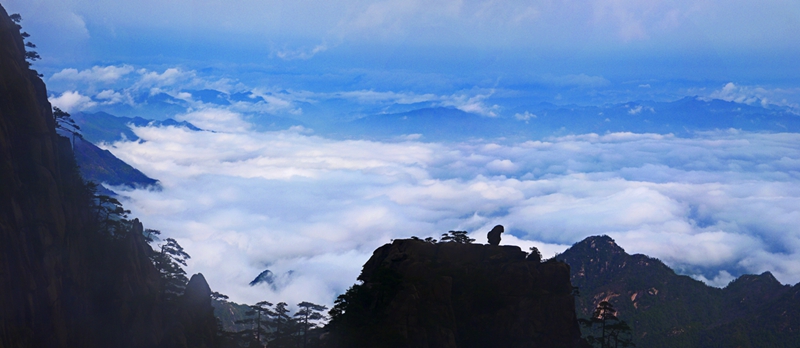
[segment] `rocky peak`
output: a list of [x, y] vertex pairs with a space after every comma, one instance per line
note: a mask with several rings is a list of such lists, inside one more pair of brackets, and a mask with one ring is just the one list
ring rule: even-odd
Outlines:
[[192, 276], [187, 284], [183, 296], [185, 302], [201, 305], [208, 304], [210, 307], [212, 291], [205, 278], [200, 272]]
[[621, 247], [610, 237], [606, 235], [600, 236], [590, 236], [572, 246], [571, 250], [582, 251], [588, 254], [605, 255], [616, 255], [625, 253], [625, 250]]
[[743, 275], [729, 283], [725, 288], [726, 291], [738, 291], [743, 288], [747, 288], [752, 289], [756, 288], [768, 291], [776, 291], [782, 288], [788, 288], [788, 286], [782, 284], [773, 276], [771, 272], [767, 271], [759, 275]]
[[729, 283], [723, 290], [728, 305], [747, 310], [754, 311], [782, 295], [790, 290], [791, 286], [782, 284], [769, 272], [765, 272], [759, 275], [743, 275]]
[[572, 284], [582, 288], [587, 285], [610, 284], [617, 282], [631, 274], [649, 274], [655, 278], [675, 273], [660, 261], [643, 255], [630, 255], [609, 236], [604, 235], [589, 237], [575, 244], [556, 258], [570, 265], [572, 270]]

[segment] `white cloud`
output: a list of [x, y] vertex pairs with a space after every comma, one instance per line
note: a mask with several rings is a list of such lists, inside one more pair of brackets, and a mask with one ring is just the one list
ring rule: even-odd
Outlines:
[[67, 112], [81, 111], [89, 109], [97, 105], [97, 102], [93, 101], [90, 97], [82, 95], [76, 91], [66, 91], [57, 97], [52, 95], [48, 98], [49, 102], [55, 107], [58, 107]]
[[537, 118], [537, 116], [527, 111], [523, 112], [525, 113], [519, 114], [521, 113], [517, 113], [513, 116], [518, 120], [522, 120], [527, 122], [526, 123], [531, 119], [533, 118]]
[[498, 105], [488, 105], [484, 102], [495, 92], [492, 90], [485, 94], [468, 95], [466, 94], [454, 95], [444, 99], [440, 104], [447, 106], [452, 106], [463, 111], [489, 117], [497, 117], [500, 106]]
[[162, 73], [158, 73], [154, 71], [149, 71], [145, 69], [139, 69], [137, 72], [142, 76], [135, 86], [136, 88], [153, 87], [160, 87], [173, 86], [180, 82], [187, 82], [194, 78], [197, 74], [193, 71], [184, 71], [179, 68], [168, 68]]
[[800, 105], [797, 96], [800, 92], [799, 88], [789, 89], [776, 88], [770, 89], [759, 86], [745, 86], [737, 85], [730, 81], [720, 89], [711, 92], [708, 96], [703, 98], [704, 100], [717, 99], [751, 105], [756, 104], [766, 108], [773, 105], [788, 107], [796, 113], [800, 113]]
[[710, 280], [703, 275], [692, 275], [692, 277], [703, 282], [713, 286], [721, 288], [727, 286], [730, 282], [736, 278], [726, 271], [722, 270]]
[[109, 89], [110, 90], [104, 90], [99, 93], [95, 96], [95, 99], [100, 100], [103, 105], [111, 105], [115, 104], [124, 103], [133, 106], [134, 102], [133, 98], [126, 90], [125, 94]]
[[628, 114], [632, 115], [636, 115], [642, 112], [643, 111], [648, 111], [652, 113], [656, 112], [655, 111], [652, 107], [644, 107], [640, 105], [636, 105], [638, 106], [632, 107], [628, 106], [629, 110], [628, 109]]
[[73, 80], [89, 82], [113, 83], [117, 81], [134, 70], [133, 66], [127, 65], [120, 66], [107, 66], [103, 67], [99, 66], [95, 66], [90, 69], [87, 69], [79, 71], [77, 69], [71, 68], [64, 69], [52, 75], [51, 80]]
[[[198, 110], [191, 110], [187, 113], [178, 115], [175, 118], [180, 121], [187, 121], [202, 129], [223, 132], [235, 132], [239, 133], [247, 130], [252, 126], [242, 119], [242, 115], [225, 109], [213, 108], [205, 108]], [[188, 95], [182, 95], [183, 98], [189, 98], [192, 96]]]
[[491, 170], [497, 172], [501, 173], [508, 172], [513, 172], [518, 168], [511, 160], [505, 159], [500, 160], [496, 159], [488, 163], [487, 163], [486, 167]]
[[327, 97], [340, 97], [357, 100], [358, 102], [367, 104], [384, 103], [410, 104], [431, 101], [438, 101], [444, 98], [433, 94], [400, 93], [389, 91], [359, 90], [357, 91], [351, 91], [339, 92], [328, 95]]
[[328, 45], [323, 43], [315, 46], [310, 49], [301, 49], [291, 50], [285, 49], [275, 52], [275, 55], [284, 60], [293, 60], [297, 59], [306, 60], [311, 58], [317, 54], [328, 50]]
[[[162, 230], [167, 237], [176, 237], [193, 257], [188, 271], [205, 273], [213, 289], [231, 295], [235, 301], [254, 302], [262, 299], [329, 303], [353, 281], [373, 249], [394, 238], [438, 236], [449, 230], [466, 230], [481, 243], [487, 230], [499, 223], [506, 227], [503, 243], [540, 247], [546, 258], [589, 235], [610, 234], [630, 253], [647, 253], [716, 286], [730, 279], [724, 274], [759, 273], [770, 269], [781, 282], [800, 282], [800, 184], [800, 134], [757, 134], [729, 131], [698, 134], [696, 138], [684, 139], [668, 135], [623, 133], [578, 135], [509, 145], [490, 143], [441, 144], [406, 141], [394, 143], [331, 140], [294, 131], [260, 133], [237, 128], [236, 133], [192, 132], [182, 128], [135, 128], [144, 142], [119, 142], [110, 147], [111, 152], [163, 183], [163, 191], [127, 191], [125, 205], [149, 227]], [[249, 288], [246, 284], [266, 268], [279, 275], [294, 271], [276, 291], [266, 287]]]

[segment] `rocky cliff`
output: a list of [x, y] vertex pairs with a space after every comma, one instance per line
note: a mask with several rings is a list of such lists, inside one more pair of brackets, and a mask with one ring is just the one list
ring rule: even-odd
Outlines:
[[[111, 232], [103, 227], [96, 218], [93, 192], [83, 182], [75, 163], [69, 140], [59, 136], [43, 82], [26, 62], [24, 42], [18, 26], [0, 6], [0, 242], [0, 347], [136, 347], [177, 346], [190, 340], [170, 337], [181, 334], [164, 327], [173, 321], [172, 312], [166, 310], [160, 292], [162, 279], [148, 257], [153, 253], [144, 237], [142, 224], [134, 220]], [[177, 307], [176, 313], [206, 322], [208, 317], [198, 311], [213, 311], [209, 302], [202, 309]], [[215, 328], [202, 337], [214, 336]], [[186, 300], [186, 304], [194, 305], [199, 302]]]
[[80, 245], [87, 245], [81, 232], [87, 212], [77, 207], [86, 206], [86, 197], [80, 189], [80, 178], [70, 162], [71, 153], [64, 144], [68, 141], [57, 136], [53, 119], [44, 84], [28, 67], [25, 57], [25, 49], [17, 25], [10, 20], [4, 9], [0, 9], [0, 183], [0, 249], [0, 283], [3, 287], [0, 297], [0, 340], [3, 347], [91, 345], [90, 339], [80, 337], [74, 332], [86, 324], [75, 314], [92, 312], [84, 293], [75, 293], [76, 288], [87, 285], [88, 280], [83, 269], [87, 266]]
[[330, 326], [332, 341], [341, 346], [386, 347], [574, 347], [582, 343], [574, 309], [573, 289], [569, 279], [569, 266], [561, 262], [542, 263], [526, 260], [526, 254], [517, 247], [451, 243], [432, 243], [410, 240], [397, 240], [376, 250], [364, 267], [359, 279], [364, 284], [355, 286], [338, 300]]

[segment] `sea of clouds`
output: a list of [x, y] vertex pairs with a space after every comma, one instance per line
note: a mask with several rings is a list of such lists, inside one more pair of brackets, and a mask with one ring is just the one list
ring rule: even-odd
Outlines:
[[[485, 233], [498, 223], [507, 227], [502, 244], [538, 247], [547, 258], [588, 236], [607, 234], [630, 253], [642, 253], [658, 258], [681, 272], [716, 286], [724, 286], [738, 274], [771, 271], [783, 284], [800, 282], [800, 134], [743, 133], [733, 130], [700, 133], [688, 139], [669, 135], [621, 133], [579, 135], [508, 144], [483, 141], [460, 143], [341, 141], [316, 136], [301, 128], [265, 133], [221, 124], [215, 129], [197, 132], [175, 127], [145, 127], [133, 129], [143, 141], [105, 144], [113, 154], [161, 182], [164, 189], [124, 191], [123, 203], [148, 226], [178, 240], [192, 257], [187, 272], [203, 272], [213, 289], [241, 302], [272, 301], [332, 303], [335, 296], [354, 283], [361, 267], [375, 248], [396, 238], [439, 236], [449, 230], [466, 230], [479, 242], [485, 243]], [[275, 274], [275, 283], [251, 287], [247, 284], [266, 268]], [[245, 122], [225, 111], [219, 118], [235, 126]], [[211, 117], [188, 113], [181, 118]]]
[[[121, 141], [100, 146], [162, 183], [162, 190], [118, 190], [126, 207], [147, 226], [178, 240], [191, 256], [187, 272], [203, 272], [212, 288], [238, 302], [253, 303], [262, 300], [329, 304], [353, 282], [374, 249], [397, 238], [439, 236], [450, 230], [466, 230], [480, 243], [496, 223], [507, 227], [501, 243], [538, 248], [548, 258], [588, 236], [607, 234], [630, 253], [643, 253], [660, 259], [676, 270], [715, 286], [723, 286], [740, 274], [770, 271], [783, 283], [800, 283], [800, 133], [755, 133], [730, 130], [696, 133], [686, 139], [668, 134], [582, 134], [518, 142], [485, 140], [445, 143], [424, 142], [425, 134], [412, 134], [383, 141], [328, 139], [303, 126], [280, 131], [262, 131], [254, 124], [261, 113], [303, 116], [301, 106], [338, 98], [358, 105], [411, 104], [426, 101], [443, 105], [505, 113], [494, 105], [492, 94], [478, 88], [441, 96], [424, 91], [406, 92], [362, 90], [320, 93], [308, 91], [249, 87], [230, 79], [211, 79], [192, 70], [173, 68], [157, 71], [125, 65], [63, 70], [47, 79], [57, 92], [51, 92], [50, 102], [70, 112], [95, 111], [124, 104], [134, 113], [149, 104], [144, 96], [165, 93], [182, 102], [179, 113], [167, 115], [199, 126], [204, 132], [172, 127], [141, 127], [133, 129], [141, 141]], [[701, 96], [752, 104], [774, 103], [795, 92], [729, 84]], [[190, 92], [206, 88], [228, 93], [247, 92], [250, 98], [226, 105], [203, 103]], [[275, 275], [272, 284], [247, 285], [265, 269]]]

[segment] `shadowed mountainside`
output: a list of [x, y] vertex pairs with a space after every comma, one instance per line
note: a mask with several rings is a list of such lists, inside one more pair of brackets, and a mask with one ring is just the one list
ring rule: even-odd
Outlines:
[[98, 183], [105, 183], [114, 186], [124, 186], [130, 188], [159, 188], [159, 182], [147, 176], [140, 171], [121, 160], [108, 151], [101, 149], [95, 145], [77, 136], [74, 140], [74, 146], [75, 158], [80, 170], [82, 176], [88, 181], [92, 181]]
[[[25, 48], [19, 26], [10, 19], [4, 8], [0, 7], [0, 184], [0, 306], [0, 347], [215, 347], [216, 322], [210, 327], [209, 320], [214, 321], [210, 302], [196, 299], [209, 296], [206, 291], [193, 291], [209, 287], [200, 275], [170, 307], [166, 304], [161, 291], [163, 279], [150, 259], [154, 252], [146, 241], [142, 224], [137, 220], [98, 219], [98, 212], [110, 207], [99, 204], [91, 186], [84, 184], [75, 162], [69, 139], [59, 136], [44, 84], [25, 59]], [[204, 336], [196, 336], [193, 332], [203, 332]]]
[[618, 316], [632, 327], [636, 344], [640, 347], [796, 347], [800, 344], [800, 284], [794, 286], [782, 285], [768, 272], [758, 275], [745, 275], [735, 280], [723, 289], [708, 286], [687, 276], [678, 275], [659, 260], [641, 254], [629, 255], [608, 236], [588, 237], [556, 257], [571, 266], [571, 280], [573, 285], [579, 287], [581, 296], [575, 299], [578, 316], [588, 317], [600, 301], [609, 301], [618, 311]]
[[116, 116], [103, 112], [89, 113], [79, 112], [72, 115], [72, 117], [80, 128], [85, 139], [92, 143], [97, 144], [102, 142], [109, 143], [125, 139], [131, 141], [135, 141], [140, 138], [132, 131], [130, 126], [142, 127], [150, 125], [160, 127], [164, 126], [183, 127], [193, 131], [201, 130], [188, 122], [171, 119], [159, 120], [152, 120], [139, 117], [124, 117]]

